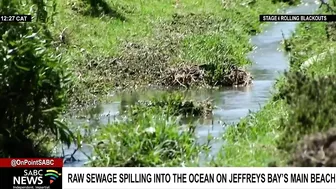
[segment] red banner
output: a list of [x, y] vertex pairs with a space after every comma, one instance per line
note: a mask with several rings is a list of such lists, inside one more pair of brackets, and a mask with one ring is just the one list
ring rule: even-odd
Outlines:
[[26, 168], [24, 167], [31, 168], [50, 167], [56, 167], [60, 168], [63, 167], [63, 159], [61, 158], [0, 158], [0, 167], [4, 167], [21, 168]]

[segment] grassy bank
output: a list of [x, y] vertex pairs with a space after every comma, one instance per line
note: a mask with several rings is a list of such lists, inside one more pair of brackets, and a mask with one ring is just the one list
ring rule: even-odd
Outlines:
[[[335, 112], [335, 72], [333, 48], [335, 47], [335, 34], [336, 28], [334, 23], [301, 23], [297, 29], [295, 34], [288, 40], [286, 40], [286, 48], [290, 54], [290, 71], [278, 81], [276, 87], [278, 91], [273, 98], [261, 111], [252, 114], [237, 125], [230, 127], [224, 137], [227, 142], [222, 150], [221, 157], [222, 161], [218, 160], [217, 164], [225, 165], [246, 166], [272, 166], [276, 165], [305, 166], [336, 166], [333, 161], [334, 153], [330, 148], [334, 140], [335, 132], [329, 129], [335, 126], [334, 112]], [[328, 12], [324, 8], [322, 12]]]
[[266, 166], [275, 162], [283, 164], [286, 160], [284, 159], [285, 155], [281, 152], [277, 150], [277, 146], [276, 141], [282, 133], [279, 130], [280, 119], [286, 115], [286, 110], [282, 101], [268, 103], [261, 111], [252, 114], [245, 118], [236, 126], [229, 126], [222, 139], [226, 141], [216, 159], [211, 165], [226, 166], [234, 166], [253, 167]]
[[58, 6], [58, 12], [52, 29], [55, 34], [62, 33], [64, 43], [58, 42], [60, 51], [64, 54], [75, 75], [73, 88], [69, 91], [69, 95], [72, 99], [73, 104], [90, 104], [95, 99], [103, 97], [115, 90], [128, 90], [150, 86], [171, 87], [216, 86], [239, 84], [245, 84], [250, 78], [244, 72], [238, 81], [228, 77], [231, 73], [231, 65], [242, 66], [248, 64], [245, 54], [251, 50], [249, 43], [249, 36], [260, 31], [259, 14], [272, 13], [286, 4], [280, 1], [263, 0], [253, 1], [248, 0], [240, 1], [231, 0], [227, 1], [214, 0], [204, 1], [182, 0], [177, 5], [175, 0], [165, 1], [152, 0], [148, 1], [137, 1], [133, 0], [121, 1], [110, 0], [104, 1], [57, 0]]

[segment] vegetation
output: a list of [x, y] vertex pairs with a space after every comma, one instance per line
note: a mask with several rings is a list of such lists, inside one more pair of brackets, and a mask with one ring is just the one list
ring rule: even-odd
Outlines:
[[[131, 167], [138, 166], [142, 167], [155, 166], [197, 166], [200, 153], [205, 153], [209, 148], [209, 144], [200, 144], [196, 143], [195, 126], [190, 124], [183, 127], [180, 124], [179, 119], [168, 114], [164, 111], [165, 109], [158, 106], [144, 107], [140, 105], [133, 105], [126, 110], [125, 118], [121, 121], [117, 121], [110, 124], [101, 126], [95, 134], [90, 137], [90, 144], [94, 144], [94, 152], [89, 163], [90, 166], [112, 166]], [[166, 110], [170, 110], [175, 109], [174, 104], [166, 106]], [[89, 138], [85, 138], [87, 141]]]
[[321, 166], [330, 167], [336, 167], [335, 160], [335, 128], [332, 128], [325, 132], [319, 132], [305, 136], [298, 144], [293, 154], [293, 156], [288, 165], [294, 166], [303, 167], [323, 167]]
[[[185, 117], [190, 116], [194, 116], [198, 117], [203, 116], [209, 116], [212, 112], [213, 106], [211, 101], [206, 100], [202, 102], [195, 102], [191, 100], [186, 100], [184, 96], [180, 93], [174, 92], [172, 93], [167, 93], [155, 98], [153, 98], [148, 101], [143, 101], [138, 102], [133, 106], [131, 106], [132, 112], [138, 114], [136, 113], [141, 113], [146, 111], [149, 109], [153, 109], [168, 115], [179, 116], [183, 116]], [[126, 113], [130, 110], [127, 108], [121, 111]]]
[[[51, 40], [47, 24], [52, 15], [44, 12], [45, 5], [38, 4], [34, 4], [35, 10], [35, 22], [31, 23], [0, 23], [0, 57], [2, 57], [0, 61], [0, 98], [1, 102], [0, 111], [1, 116], [0, 120], [0, 142], [1, 148], [0, 155], [3, 157], [27, 157], [48, 156], [48, 142], [62, 141], [67, 144], [71, 144], [73, 136], [71, 132], [61, 120], [59, 116], [66, 101], [65, 95], [69, 78], [66, 68], [59, 55], [50, 48]], [[3, 14], [27, 13], [28, 7], [24, 2], [10, 0], [10, 1], [5, 0], [0, 3], [0, 9]]]
[[224, 166], [250, 166], [257, 167], [266, 166], [274, 162], [282, 163], [286, 162], [285, 155], [277, 150], [276, 142], [281, 134], [279, 127], [280, 119], [281, 118], [286, 116], [286, 110], [282, 101], [268, 103], [262, 110], [256, 113], [252, 113], [241, 121], [238, 125], [228, 127], [223, 137], [226, 143], [223, 146], [215, 160], [211, 162], [211, 165]]
[[145, 166], [198, 166], [198, 159], [200, 154], [206, 154], [210, 148], [209, 144], [211, 136], [206, 144], [199, 144], [195, 133], [196, 125], [190, 123], [186, 125], [183, 119], [190, 116], [211, 116], [212, 104], [206, 100], [204, 103], [199, 103], [185, 99], [180, 93], [172, 92], [174, 93], [160, 95], [152, 98], [147, 101], [139, 101], [127, 106], [121, 106], [120, 115], [117, 119], [108, 124], [98, 125], [96, 130], [86, 129], [87, 134], [78, 139], [84, 144], [91, 144], [94, 153], [89, 156], [88, 166], [120, 166], [124, 167]]
[[73, 105], [86, 105], [91, 104], [93, 99], [106, 100], [105, 96], [115, 90], [137, 90], [146, 86], [183, 88], [249, 84], [251, 77], [244, 71], [237, 75], [232, 69], [232, 65], [240, 67], [249, 63], [244, 55], [252, 49], [249, 43], [249, 36], [260, 31], [259, 14], [273, 13], [286, 4], [281, 2], [274, 3], [268, 0], [252, 1], [248, 0], [240, 1], [231, 0], [221, 2], [216, 0], [204, 1], [182, 0], [179, 5], [174, 1], [136, 1], [132, 0], [122, 1], [111, 0], [107, 1], [87, 1], [73, 0], [69, 1], [57, 0], [59, 13], [56, 17], [53, 29], [54, 33], [62, 33], [64, 38], [60, 48], [69, 57], [73, 72], [76, 76], [75, 84], [69, 93]]
[[[335, 69], [333, 56], [334, 40], [334, 23], [302, 23], [299, 27], [294, 35], [285, 43], [287, 51], [290, 53], [290, 62], [291, 69], [278, 82], [276, 86], [278, 91], [270, 102], [261, 111], [251, 115], [235, 127], [231, 127], [224, 137], [228, 142], [222, 152], [225, 156], [225, 164], [233, 164], [239, 166], [253, 165], [260, 166], [267, 166], [270, 161], [273, 166], [275, 161], [278, 165], [301, 166], [336, 166], [333, 161], [334, 153], [333, 145], [334, 139], [334, 126], [335, 98], [333, 92], [335, 89]], [[320, 11], [325, 12], [331, 9], [324, 8]], [[237, 160], [237, 153], [244, 154], [239, 156], [241, 158]], [[266, 148], [268, 151], [261, 151]]]
[[297, 141], [307, 134], [315, 132], [324, 131], [335, 125], [334, 115], [335, 111], [333, 106], [336, 102], [333, 92], [335, 89], [335, 77], [333, 76], [312, 78], [299, 72], [293, 72], [292, 74], [288, 74], [286, 78], [289, 82], [280, 89], [279, 96], [285, 99], [289, 109], [287, 111], [288, 116], [287, 120], [282, 120], [280, 125], [284, 131], [283, 135], [279, 140], [279, 147], [289, 151], [295, 148]]
[[[208, 153], [210, 139], [204, 144], [196, 143], [195, 125], [181, 125], [180, 116], [207, 116], [211, 114], [212, 104], [208, 102], [198, 102], [190, 101], [177, 94], [170, 94], [135, 104], [122, 110], [123, 119], [102, 126], [89, 136], [72, 133], [71, 128], [60, 118], [66, 108], [92, 104], [94, 99], [103, 100], [104, 96], [115, 90], [136, 89], [143, 86], [176, 87], [205, 87], [241, 85], [248, 85], [252, 77], [240, 67], [249, 64], [245, 54], [250, 51], [249, 36], [261, 31], [261, 26], [258, 20], [259, 14], [276, 12], [278, 8], [287, 5], [281, 1], [257, 0], [231, 1], [200, 1], [186, 0], [177, 5], [176, 2], [151, 0], [145, 2], [130, 0], [121, 1], [111, 0], [75, 0], [31, 1], [5, 0], [0, 3], [1, 13], [29, 13], [34, 15], [34, 23], [0, 23], [1, 62], [0, 73], [0, 99], [3, 105], [0, 107], [1, 119], [0, 133], [1, 157], [34, 157], [51, 156], [52, 145], [60, 142], [69, 145], [74, 142], [80, 149], [82, 143], [91, 143], [95, 151], [88, 164], [94, 166], [198, 166], [199, 155]], [[274, 138], [282, 138], [276, 130], [285, 128], [288, 123], [281, 120], [277, 115], [272, 122], [263, 121], [251, 123], [247, 119], [236, 128], [230, 128], [225, 138], [228, 142], [227, 153], [219, 154], [222, 158], [214, 164], [219, 165], [261, 165], [266, 163], [264, 156], [275, 156], [279, 158]], [[244, 158], [250, 157], [247, 150], [257, 148], [254, 155], [255, 160], [249, 162], [241, 160], [232, 161], [230, 154]], [[286, 93], [279, 96], [285, 99], [274, 103], [275, 107], [280, 108], [288, 106], [291, 95]], [[255, 118], [264, 119], [266, 114], [275, 114], [279, 109], [269, 106], [268, 112], [260, 112]], [[325, 85], [320, 94], [330, 90], [330, 80], [319, 79], [315, 81]], [[283, 88], [298, 93], [302, 90], [291, 90], [298, 84], [293, 81]], [[256, 141], [253, 145], [238, 152], [232, 141], [241, 141], [239, 150]], [[272, 134], [268, 133], [269, 124], [274, 126], [279, 123], [284, 124], [274, 128]], [[326, 108], [330, 104], [331, 98], [323, 98]], [[301, 118], [293, 114], [291, 118], [292, 123]], [[300, 124], [293, 124], [300, 132]], [[329, 129], [328, 125], [320, 125], [324, 129]], [[12, 146], [23, 146], [19, 150]], [[305, 102], [297, 101], [298, 106]], [[309, 134], [301, 131], [300, 135]], [[315, 85], [307, 88], [312, 89]]]

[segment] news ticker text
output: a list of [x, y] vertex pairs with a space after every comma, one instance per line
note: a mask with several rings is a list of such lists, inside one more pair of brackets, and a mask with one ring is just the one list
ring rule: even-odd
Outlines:
[[163, 167], [141, 167], [71, 167], [63, 167], [63, 160], [59, 158], [22, 158], [6, 159], [0, 158], [0, 188], [13, 189], [90, 189], [94, 188], [145, 189], [175, 188], [196, 189], [242, 188], [257, 189], [287, 188], [306, 189], [321, 188], [319, 189], [335, 188], [336, 180], [336, 168], [306, 168], [292, 167], [258, 168], [252, 167], [248, 168], [228, 167], [173, 167], [169, 168]]
[[274, 188], [300, 188], [304, 189], [313, 188], [334, 188], [336, 183], [336, 174], [333, 169], [303, 168], [235, 168], [222, 167], [212, 168], [188, 168], [184, 167], [164, 168], [133, 168], [99, 167], [89, 167], [85, 168], [63, 168], [63, 186], [67, 189], [85, 188], [88, 189], [93, 187], [102, 188], [108, 188], [108, 186], [119, 188], [135, 188], [139, 189], [162, 188], [183, 188], [198, 189], [205, 188], [209, 189], [228, 188], [241, 188], [257, 189], [265, 188], [269, 189]]
[[66, 179], [68, 183], [136, 183], [204, 183], [270, 183], [296, 183], [301, 182], [306, 183], [310, 182], [311, 183], [336, 183], [336, 174], [318, 174], [320, 173], [312, 174], [292, 174], [282, 173], [278, 174], [254, 173], [234, 173], [230, 174], [224, 173], [189, 173], [191, 174], [183, 173], [174, 173], [170, 174], [162, 173], [141, 173], [143, 174], [124, 173], [120, 174], [116, 173], [110, 173], [106, 174], [102, 173], [77, 173], [73, 174], [68, 174]]
[[331, 22], [336, 21], [336, 15], [260, 15], [258, 19], [262, 22]]

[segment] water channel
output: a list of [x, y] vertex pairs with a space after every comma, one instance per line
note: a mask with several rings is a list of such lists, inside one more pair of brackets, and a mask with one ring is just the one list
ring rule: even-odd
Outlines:
[[[209, 134], [218, 138], [222, 135], [225, 129], [225, 125], [239, 122], [239, 120], [247, 115], [251, 111], [257, 111], [265, 104], [271, 95], [272, 88], [276, 80], [289, 66], [289, 61], [287, 56], [281, 49], [281, 42], [284, 38], [289, 38], [297, 26], [298, 22], [280, 22], [276, 23], [271, 23], [266, 26], [263, 32], [251, 38], [251, 42], [255, 47], [253, 51], [248, 56], [252, 63], [248, 70], [253, 75], [254, 79], [252, 86], [236, 88], [225, 88], [218, 90], [208, 90], [208, 89], [193, 91], [189, 91], [187, 95], [196, 100], [212, 99], [216, 107], [213, 112], [212, 120], [204, 120], [200, 122], [197, 131], [198, 136], [201, 143], [207, 140]], [[152, 91], [127, 94], [118, 94], [118, 100], [109, 104], [105, 104], [100, 107], [101, 115], [100, 124], [108, 123], [108, 117], [117, 115], [121, 102], [134, 102], [160, 93], [160, 91]], [[288, 8], [284, 10], [284, 14], [312, 14], [319, 7], [319, 2], [312, 0], [303, 0], [302, 4], [297, 6]], [[78, 151], [74, 156], [78, 161], [64, 164], [66, 166], [83, 166], [87, 158], [82, 152]], [[217, 141], [212, 144], [212, 155], [216, 154], [225, 141]], [[92, 149], [84, 146], [81, 150], [90, 155]], [[71, 155], [76, 146], [72, 146], [64, 152]]]

